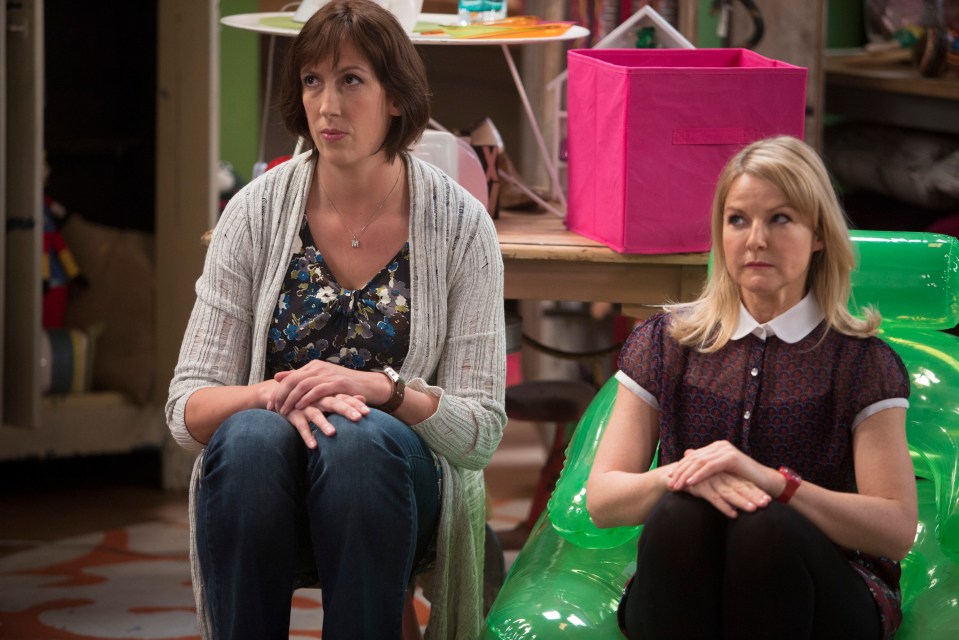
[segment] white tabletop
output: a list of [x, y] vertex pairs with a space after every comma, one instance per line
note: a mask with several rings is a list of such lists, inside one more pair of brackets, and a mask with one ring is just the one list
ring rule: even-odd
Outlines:
[[[417, 33], [409, 34], [414, 44], [474, 45], [498, 45], [525, 44], [571, 40], [589, 36], [589, 31], [581, 26], [573, 25], [565, 32], [557, 36], [526, 38], [453, 38], [443, 35], [424, 35]], [[265, 34], [292, 37], [299, 33], [299, 29], [273, 26], [262, 22], [264, 18], [290, 18], [294, 12], [261, 12], [221, 17], [221, 23], [227, 26], [253, 31]], [[421, 13], [418, 21], [449, 25], [456, 25], [458, 19], [455, 14]]]

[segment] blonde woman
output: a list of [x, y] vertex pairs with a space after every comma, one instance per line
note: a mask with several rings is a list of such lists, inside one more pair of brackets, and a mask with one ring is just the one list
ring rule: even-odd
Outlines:
[[[712, 209], [714, 271], [700, 298], [653, 317], [636, 328], [619, 355], [618, 396], [587, 484], [588, 509], [598, 527], [645, 524], [639, 543], [636, 573], [627, 585], [619, 613], [624, 633], [631, 638], [889, 638], [900, 623], [899, 563], [914, 541], [917, 519], [915, 480], [904, 433], [909, 383], [901, 359], [875, 335], [880, 319], [876, 312], [857, 320], [846, 311], [854, 258], [845, 220], [820, 157], [805, 143], [787, 136], [755, 142], [733, 157], [720, 175]], [[659, 446], [659, 467], [648, 469]]]

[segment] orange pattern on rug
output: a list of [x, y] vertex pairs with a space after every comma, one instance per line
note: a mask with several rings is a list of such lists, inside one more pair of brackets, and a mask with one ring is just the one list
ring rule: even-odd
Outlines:
[[[0, 638], [7, 640], [199, 640], [190, 575], [188, 552], [188, 531], [185, 524], [151, 522], [42, 545], [34, 549], [0, 558]], [[321, 592], [317, 589], [303, 589], [296, 592], [292, 602], [290, 639], [321, 639], [322, 617]], [[429, 614], [429, 604], [418, 591], [416, 602], [417, 617], [424, 626]]]
[[[199, 640], [190, 574], [185, 508], [182, 521], [157, 521], [41, 544], [31, 549], [0, 558], [0, 640]], [[290, 640], [322, 638], [322, 598], [319, 589], [300, 589], [293, 594]], [[492, 526], [498, 529], [511, 527], [525, 516], [528, 500], [494, 500]], [[429, 616], [429, 603], [418, 588], [414, 602], [418, 621], [424, 629]]]
[[[182, 506], [174, 503], [144, 523], [48, 542], [16, 540], [0, 541], [30, 549], [0, 556], [0, 640], [199, 640], [189, 566], [187, 508], [185, 498]], [[530, 425], [511, 424], [504, 435], [504, 440], [485, 472], [492, 497], [489, 523], [494, 530], [508, 530], [525, 519], [539, 469], [545, 458], [545, 448]], [[291, 611], [291, 640], [320, 639], [323, 617], [321, 593], [316, 588], [295, 591]], [[414, 602], [418, 621], [424, 628], [431, 607], [418, 588]], [[506, 552], [507, 568], [515, 557], [516, 551]], [[4, 513], [2, 517], [17, 519], [17, 512]]]

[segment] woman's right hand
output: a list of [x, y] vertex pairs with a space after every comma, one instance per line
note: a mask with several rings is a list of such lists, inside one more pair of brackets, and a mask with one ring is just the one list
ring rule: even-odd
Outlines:
[[385, 376], [376, 372], [354, 370], [340, 365], [321, 360], [313, 360], [298, 369], [289, 371], [281, 371], [274, 376], [274, 380], [278, 383], [272, 390], [267, 408], [285, 416], [295, 409], [302, 410], [323, 402], [328, 398], [346, 395], [362, 398], [365, 403], [380, 404], [376, 400], [385, 401], [389, 396], [390, 385]]
[[771, 502], [771, 496], [750, 481], [731, 473], [721, 471], [713, 474], [695, 484], [687, 484], [676, 490], [685, 491], [690, 494], [708, 501], [718, 510], [729, 518], [736, 518], [739, 511], [752, 512], [765, 507]]

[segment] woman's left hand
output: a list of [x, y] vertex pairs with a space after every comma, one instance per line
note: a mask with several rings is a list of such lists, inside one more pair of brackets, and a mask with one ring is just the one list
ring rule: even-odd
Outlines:
[[729, 518], [736, 518], [739, 511], [752, 512], [765, 507], [770, 503], [771, 497], [765, 492], [757, 487], [751, 482], [731, 473], [725, 472], [718, 472], [696, 483], [688, 484], [682, 489], [686, 492], [708, 501], [718, 510]]
[[313, 404], [301, 409], [294, 409], [284, 415], [302, 436], [308, 447], [315, 448], [316, 444], [310, 426], [311, 422], [326, 436], [333, 436], [336, 431], [335, 427], [329, 422], [326, 416], [332, 413], [339, 414], [354, 422], [359, 420], [371, 410], [360, 397], [343, 394], [325, 397]]
[[296, 370], [279, 372], [273, 378], [279, 383], [266, 407], [284, 416], [295, 409], [302, 410], [327, 397], [342, 395], [352, 396], [365, 404], [374, 389], [372, 384], [379, 383], [386, 387], [388, 382], [383, 375], [375, 372], [361, 372], [332, 363], [320, 360], [313, 360]]
[[702, 448], [686, 450], [683, 459], [677, 462], [670, 476], [668, 487], [675, 491], [694, 485], [720, 472], [730, 473], [750, 482], [769, 493], [768, 482], [765, 481], [767, 468], [746, 455], [729, 442], [724, 440], [714, 442]]

